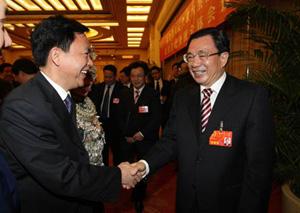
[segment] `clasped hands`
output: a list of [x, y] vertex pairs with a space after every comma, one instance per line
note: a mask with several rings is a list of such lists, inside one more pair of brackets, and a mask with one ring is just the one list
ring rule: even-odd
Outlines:
[[123, 188], [128, 189], [135, 187], [136, 184], [141, 181], [141, 180], [144, 176], [146, 172], [146, 167], [144, 163], [140, 162], [136, 162], [131, 164], [128, 162], [124, 162], [118, 165], [119, 169], [120, 167], [122, 178], [122, 184]]
[[137, 132], [131, 137], [125, 137], [126, 141], [126, 142], [131, 144], [137, 141], [141, 141], [145, 138], [144, 137], [141, 133], [142, 132]]

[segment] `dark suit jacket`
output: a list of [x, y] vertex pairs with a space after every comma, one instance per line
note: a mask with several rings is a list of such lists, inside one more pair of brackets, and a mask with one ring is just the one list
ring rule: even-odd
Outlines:
[[16, 186], [16, 181], [14, 176], [10, 170], [5, 159], [3, 157], [1, 153], [0, 156], [0, 212], [3, 213], [15, 213], [19, 212], [19, 201]]
[[161, 108], [158, 93], [152, 88], [145, 86], [136, 104], [134, 103], [133, 88], [129, 89], [123, 90], [120, 96], [120, 104], [118, 110], [118, 123], [122, 132], [122, 136], [132, 137], [136, 132], [140, 131], [144, 136], [144, 141], [150, 141], [155, 142], [158, 138], [159, 128], [160, 124]]
[[[163, 85], [162, 86], [160, 94], [162, 96], [169, 96], [170, 90], [170, 85], [171, 87], [170, 82], [171, 81], [163, 80], [162, 81]], [[155, 80], [154, 80], [152, 81], [150, 82], [152, 83], [147, 84], [154, 89], [155, 89]]]
[[100, 121], [103, 122], [105, 129], [106, 136], [107, 136], [109, 140], [114, 141], [119, 139], [120, 131], [118, 128], [118, 125], [116, 125], [117, 120], [116, 113], [116, 109], [119, 103], [120, 95], [120, 91], [125, 88], [124, 87], [121, 83], [117, 82], [116, 83], [112, 92], [110, 102], [110, 118], [107, 120], [101, 120], [101, 104], [105, 89], [105, 84], [103, 81], [102, 83], [94, 85], [91, 92], [90, 92], [89, 96], [94, 103], [96, 107], [97, 112], [100, 117]]
[[[206, 130], [202, 135], [200, 128], [200, 86], [191, 85], [178, 91], [175, 95], [171, 112], [163, 137], [144, 159], [149, 163], [151, 173], [172, 159], [178, 158], [177, 201], [177, 212], [191, 212], [196, 200], [198, 205], [198, 212], [217, 213], [266, 213], [271, 183], [271, 176], [273, 156], [274, 137], [272, 119], [268, 102], [268, 93], [262, 88], [228, 75], [219, 93], [208, 122]], [[209, 138], [214, 130], [219, 130], [221, 120], [224, 125], [223, 131], [233, 131], [232, 147], [209, 146]]]
[[62, 100], [54, 89], [40, 73], [30, 81], [14, 90], [7, 98], [2, 107], [0, 122], [1, 149], [5, 154], [9, 164], [17, 180], [17, 184], [21, 199], [21, 212], [29, 213], [78, 212], [92, 212], [92, 206], [100, 201], [109, 201], [116, 200], [121, 187], [121, 171], [117, 168], [113, 168], [94, 166], [89, 164], [88, 156], [83, 146], [75, 125], [75, 118], [69, 114]]
[[[160, 96], [162, 96], [166, 97], [166, 101], [165, 99], [164, 103], [161, 103], [161, 123], [162, 127], [164, 127], [167, 121], [169, 116], [170, 106], [168, 103], [170, 102], [170, 99], [171, 85], [170, 81], [164, 80], [163, 81], [163, 85], [160, 92]], [[153, 80], [150, 84], [149, 82], [149, 86], [155, 89], [155, 80]]]

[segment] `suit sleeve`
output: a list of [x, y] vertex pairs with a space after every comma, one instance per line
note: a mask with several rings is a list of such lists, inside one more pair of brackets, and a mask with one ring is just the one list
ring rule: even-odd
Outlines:
[[249, 115], [245, 132], [245, 142], [247, 159], [246, 163], [247, 163], [240, 201], [239, 212], [248, 213], [249, 212], [263, 213], [267, 212], [272, 179], [272, 167], [274, 156], [274, 130], [270, 108], [268, 101], [268, 94], [266, 90], [260, 88], [257, 89]]
[[177, 98], [175, 96], [173, 103], [168, 122], [167, 123], [162, 137], [151, 149], [144, 158], [147, 162], [149, 166], [150, 172], [150, 174], [152, 174], [160, 168], [170, 161], [175, 159], [177, 154], [176, 135], [176, 103]]
[[80, 162], [70, 159], [71, 148], [76, 155], [80, 155], [82, 151], [71, 141], [67, 134], [62, 131], [58, 133], [61, 124], [58, 119], [52, 111], [51, 104], [45, 109], [41, 109], [23, 100], [12, 100], [4, 105], [2, 111], [2, 117], [0, 121], [1, 135], [9, 149], [24, 170], [27, 176], [28, 175], [44, 188], [57, 195], [92, 201], [109, 201], [116, 200], [121, 188], [121, 171], [116, 167], [108, 167], [92, 166], [85, 162]]

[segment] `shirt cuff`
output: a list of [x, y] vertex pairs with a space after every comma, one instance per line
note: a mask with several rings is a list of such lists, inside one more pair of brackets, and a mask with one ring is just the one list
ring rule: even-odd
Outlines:
[[144, 136], [141, 131], [137, 132], [144, 138]]
[[139, 160], [139, 162], [144, 163], [146, 168], [146, 173], [145, 174], [142, 178], [146, 177], [149, 173], [150, 171], [149, 164], [144, 160]]

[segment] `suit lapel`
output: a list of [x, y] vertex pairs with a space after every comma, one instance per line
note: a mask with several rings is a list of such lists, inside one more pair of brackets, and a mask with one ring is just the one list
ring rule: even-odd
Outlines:
[[212, 110], [212, 112], [209, 119], [205, 133], [206, 134], [211, 135], [213, 131], [220, 127], [220, 121], [222, 121], [227, 113], [227, 112], [231, 107], [233, 103], [233, 97], [235, 92], [234, 85], [233, 81], [231, 76], [227, 74], [226, 80], [225, 81], [218, 95]]
[[78, 133], [76, 123], [75, 108], [75, 104], [72, 100], [72, 107], [71, 114], [69, 114], [65, 105], [58, 94], [55, 90], [45, 78], [39, 73], [40, 74], [36, 77], [41, 86], [46, 98], [46, 100], [51, 108], [52, 108], [54, 114], [56, 114], [64, 129], [64, 132], [68, 135], [72, 142], [82, 149], [84, 149], [81, 142], [80, 137]]
[[194, 129], [194, 131], [197, 137], [198, 140], [199, 138], [199, 134], [200, 128], [199, 124], [200, 118], [200, 88], [197, 84], [196, 86], [193, 86], [189, 91], [187, 98], [187, 102], [188, 112], [192, 121]]

